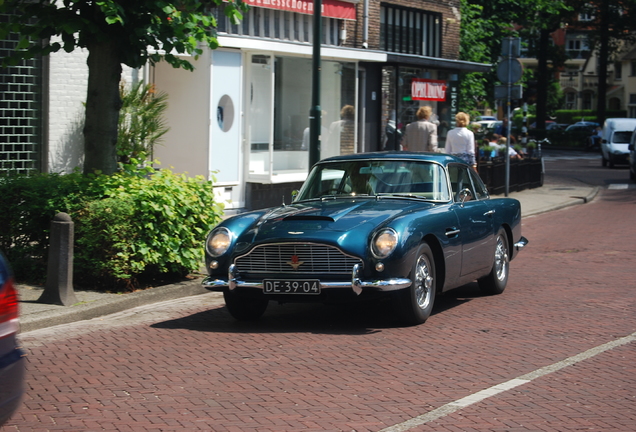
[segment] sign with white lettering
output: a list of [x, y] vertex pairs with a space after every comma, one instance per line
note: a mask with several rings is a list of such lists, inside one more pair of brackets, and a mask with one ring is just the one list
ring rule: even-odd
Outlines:
[[[248, 4], [252, 6], [294, 12], [304, 14], [313, 14], [314, 5], [313, 0], [243, 0]], [[335, 0], [322, 0], [322, 16], [333, 18], [349, 20], [356, 20], [356, 13], [355, 4], [347, 2]]]
[[446, 81], [414, 78], [411, 85], [411, 96], [412, 100], [439, 101], [446, 101], [446, 95], [447, 85]]

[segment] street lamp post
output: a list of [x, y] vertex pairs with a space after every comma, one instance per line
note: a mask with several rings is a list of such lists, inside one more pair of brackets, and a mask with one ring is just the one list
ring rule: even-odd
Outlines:
[[321, 18], [322, 0], [314, 0], [313, 23], [313, 43], [312, 66], [312, 106], [309, 113], [310, 127], [309, 164], [309, 169], [319, 161], [320, 155], [321, 108], [320, 103], [320, 82], [321, 60], [322, 22]]

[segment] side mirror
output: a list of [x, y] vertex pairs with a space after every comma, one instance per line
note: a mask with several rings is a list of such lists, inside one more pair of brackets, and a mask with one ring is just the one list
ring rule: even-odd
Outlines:
[[473, 198], [473, 194], [467, 187], [459, 192], [459, 199], [462, 205], [467, 201], [471, 200]]

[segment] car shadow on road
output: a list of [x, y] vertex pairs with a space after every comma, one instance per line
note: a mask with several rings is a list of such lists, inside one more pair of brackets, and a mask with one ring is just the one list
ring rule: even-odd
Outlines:
[[[222, 333], [299, 333], [363, 335], [376, 333], [384, 329], [406, 327], [395, 313], [390, 299], [384, 299], [357, 303], [335, 304], [288, 304], [270, 303], [266, 312], [259, 320], [243, 322], [233, 319], [225, 307], [216, 308], [175, 319], [152, 324], [152, 328], [171, 329], [186, 329], [194, 331]], [[475, 283], [447, 292], [436, 299], [432, 315], [436, 315], [453, 308], [459, 307], [476, 298], [483, 296]]]

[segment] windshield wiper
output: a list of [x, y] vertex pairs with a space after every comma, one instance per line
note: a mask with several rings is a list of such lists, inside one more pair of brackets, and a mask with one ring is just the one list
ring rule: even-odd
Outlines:
[[422, 196], [409, 193], [380, 193], [376, 196], [381, 197], [408, 198], [413, 198], [421, 200], [429, 201], [433, 199]]

